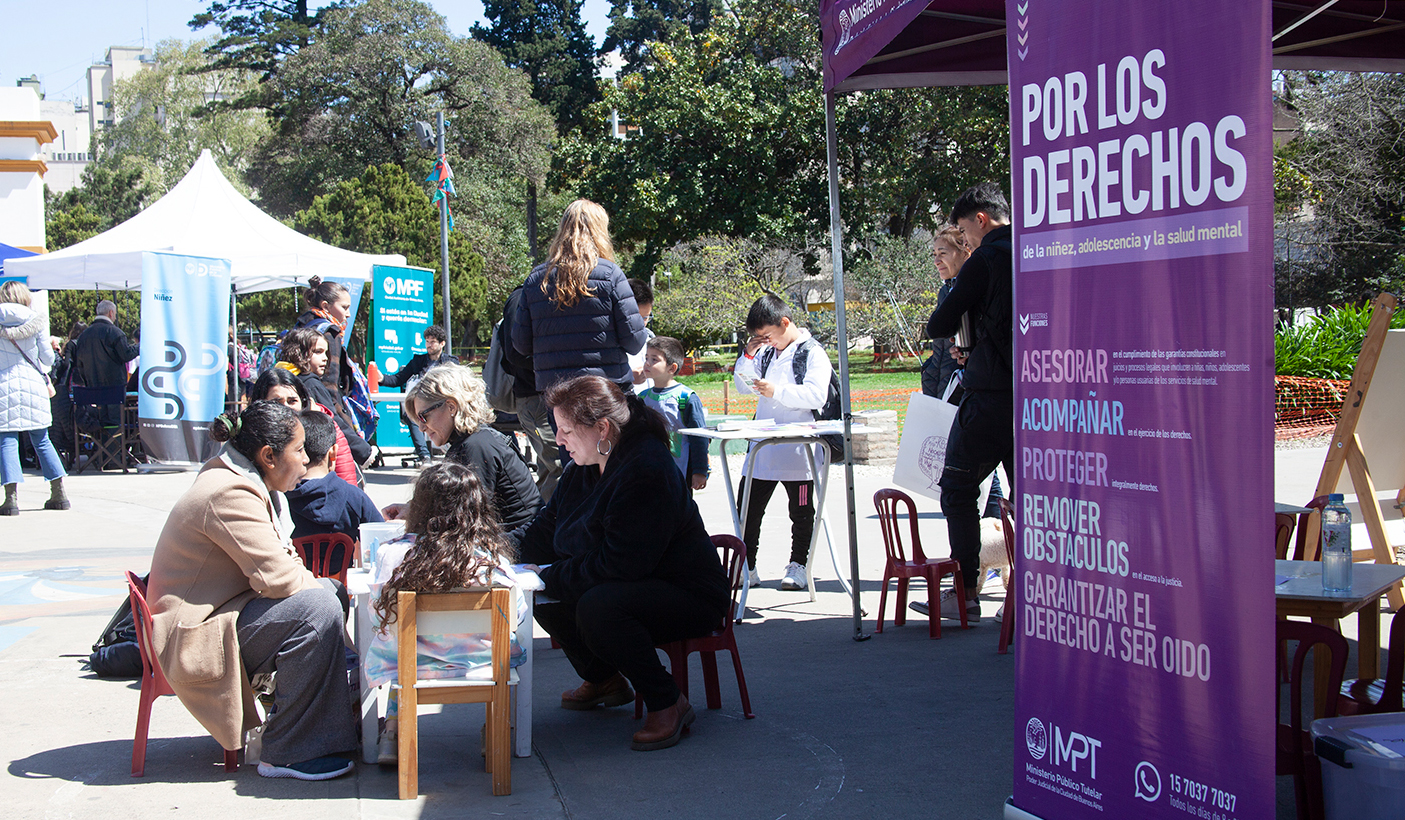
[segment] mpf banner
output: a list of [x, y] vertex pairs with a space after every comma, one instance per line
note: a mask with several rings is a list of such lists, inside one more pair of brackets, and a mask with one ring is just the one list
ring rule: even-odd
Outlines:
[[1014, 806], [1006, 816], [1052, 818], [1271, 818], [1274, 811], [1274, 623], [1272, 531], [1272, 203], [1269, 4], [1198, 0], [1126, 3], [1109, 0], [1008, 0], [1015, 280], [1018, 637]]
[[153, 460], [170, 463], [201, 463], [219, 449], [209, 435], [209, 425], [223, 409], [227, 384], [227, 355], [230, 290], [230, 266], [227, 260], [156, 253], [143, 253], [143, 266], [138, 415], [142, 443]]
[[[399, 372], [413, 355], [426, 352], [423, 331], [432, 323], [434, 271], [418, 268], [386, 266], [373, 266], [373, 283], [372, 322], [374, 333], [374, 359], [381, 373], [391, 375]], [[400, 402], [380, 402], [381, 424], [377, 430], [377, 444], [382, 447], [412, 445], [408, 430], [400, 417]]]

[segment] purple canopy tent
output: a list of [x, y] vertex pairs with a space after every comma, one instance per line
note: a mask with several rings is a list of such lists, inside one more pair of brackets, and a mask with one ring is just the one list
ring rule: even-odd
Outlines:
[[[850, 427], [849, 372], [842, 258], [843, 236], [839, 212], [839, 186], [834, 102], [836, 94], [870, 89], [1003, 84], [1007, 83], [1006, 10], [1005, 0], [820, 0], [833, 275], [846, 448], [846, 498], [852, 589], [859, 589], [857, 534]], [[1310, 2], [1290, 2], [1272, 1], [1272, 62], [1274, 69], [1405, 72], [1405, 0], [1314, 0]], [[863, 640], [861, 603], [856, 593], [852, 600], [855, 640]]]

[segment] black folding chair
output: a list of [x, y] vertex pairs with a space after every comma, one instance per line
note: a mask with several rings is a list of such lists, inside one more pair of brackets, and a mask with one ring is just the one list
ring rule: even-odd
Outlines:
[[[90, 388], [74, 384], [71, 389], [74, 424], [74, 447], [69, 472], [76, 475], [91, 466], [103, 470], [114, 464], [128, 474], [127, 455], [127, 430], [124, 407], [126, 396], [125, 385], [101, 388]], [[88, 457], [85, 462], [80, 457], [86, 452]]]

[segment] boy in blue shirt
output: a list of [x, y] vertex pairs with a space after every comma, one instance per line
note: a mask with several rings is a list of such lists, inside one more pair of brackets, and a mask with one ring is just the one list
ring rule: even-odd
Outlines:
[[384, 519], [375, 504], [363, 491], [335, 474], [336, 426], [331, 416], [318, 410], [302, 411], [301, 419], [305, 432], [305, 452], [309, 462], [303, 480], [285, 495], [293, 525], [292, 538], [338, 532], [348, 535], [354, 540], [359, 540], [359, 525], [365, 522], [380, 522]]
[[674, 379], [683, 364], [685, 355], [681, 344], [676, 338], [657, 336], [647, 342], [644, 373], [652, 384], [639, 395], [646, 404], [663, 415], [670, 430], [670, 447], [676, 463], [694, 491], [705, 489], [710, 469], [707, 450], [708, 440], [692, 436], [684, 436], [677, 432], [681, 428], [706, 427], [706, 413], [701, 400], [694, 391]]

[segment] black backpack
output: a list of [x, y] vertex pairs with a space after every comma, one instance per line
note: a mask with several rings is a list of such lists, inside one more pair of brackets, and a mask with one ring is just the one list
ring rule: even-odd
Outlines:
[[[832, 370], [824, 405], [820, 409], [811, 411], [815, 420], [837, 420], [842, 418], [842, 404], [840, 396], [840, 386], [837, 373]], [[794, 382], [802, 385], [808, 368], [808, 347], [815, 343], [812, 338], [800, 342], [792, 361]], [[820, 437], [828, 448], [831, 463], [839, 463], [844, 461], [844, 443], [842, 434], [826, 434]], [[759, 370], [762, 377], [777, 353], [774, 348], [768, 347], [762, 354]]]
[[124, 599], [108, 623], [88, 659], [89, 669], [100, 678], [139, 678], [142, 673], [142, 663], [129, 596]]

